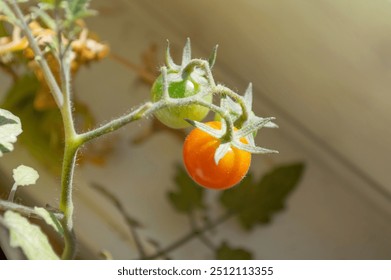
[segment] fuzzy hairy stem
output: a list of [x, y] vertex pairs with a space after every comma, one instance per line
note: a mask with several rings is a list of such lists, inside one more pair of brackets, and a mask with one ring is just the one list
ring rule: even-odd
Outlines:
[[[72, 112], [70, 86], [70, 70], [67, 52], [64, 53], [60, 48], [60, 53], [57, 57], [59, 61], [61, 78], [61, 89], [58, 84], [47, 62], [30, 29], [27, 24], [21, 11], [16, 1], [12, 0], [10, 3], [13, 11], [18, 19], [17, 23], [24, 32], [33, 51], [37, 62], [42, 70], [44, 76], [56, 103], [60, 110], [62, 117], [65, 135], [65, 144], [63, 161], [61, 179], [61, 188], [60, 209], [64, 214], [62, 221], [65, 231], [64, 237], [65, 245], [62, 257], [64, 259], [71, 259], [75, 257], [76, 249], [75, 237], [73, 233], [73, 200], [72, 196], [73, 182], [73, 176], [78, 147], [82, 144], [79, 140], [74, 128], [74, 122], [72, 116]], [[58, 30], [58, 38], [62, 38]], [[58, 42], [61, 46], [61, 41]]]
[[55, 101], [58, 107], [62, 106], [64, 102], [64, 99], [60, 88], [57, 83], [53, 74], [45, 58], [32, 33], [25, 20], [20, 8], [19, 7], [16, 0], [10, 1], [11, 7], [15, 15], [18, 20], [17, 22], [18, 26], [22, 29], [26, 36], [30, 46], [34, 53], [37, 62], [41, 68], [46, 81], [49, 87]]
[[243, 122], [248, 119], [249, 115], [248, 109], [243, 99], [243, 97], [230, 89], [222, 85], [215, 83], [211, 69], [209, 64], [207, 61], [200, 59], [192, 59], [187, 66], [183, 70], [184, 73], [190, 73], [197, 67], [204, 70], [206, 74], [206, 76], [214, 94], [217, 94], [223, 96], [228, 96], [237, 102], [241, 106], [242, 112], [242, 116]]
[[115, 119], [111, 121], [106, 124], [87, 132], [79, 134], [80, 140], [83, 144], [103, 135], [113, 132], [126, 125], [132, 122], [146, 117], [150, 115], [159, 110], [172, 106], [185, 106], [194, 104], [203, 106], [208, 108], [216, 113], [219, 113], [226, 120], [227, 124], [227, 134], [232, 135], [233, 131], [233, 124], [227, 112], [216, 105], [211, 103], [206, 102], [202, 97], [206, 94], [210, 94], [210, 92], [202, 94], [179, 99], [170, 98], [153, 103], [151, 102], [147, 102], [141, 105], [127, 114], [121, 117]]
[[240, 105], [242, 110], [242, 114], [240, 118], [240, 126], [249, 118], [250, 112], [249, 112], [244, 100], [242, 96], [239, 95], [230, 89], [222, 85], [217, 85], [214, 89], [215, 92], [223, 96], [227, 96], [231, 98]]
[[60, 209], [64, 214], [64, 218], [62, 219], [62, 223], [65, 231], [64, 238], [64, 250], [62, 255], [62, 259], [74, 259], [76, 252], [76, 242], [75, 237], [73, 233], [73, 214], [74, 210], [73, 199], [73, 178], [76, 159], [78, 148], [80, 147], [80, 143], [75, 142], [72, 140], [67, 139], [65, 145], [63, 163], [61, 181], [61, 188]]
[[[2, 211], [11, 210], [29, 218], [43, 219], [42, 218], [42, 217], [36, 214], [36, 212], [34, 208], [29, 207], [12, 202], [5, 200], [0, 199], [0, 211]], [[55, 217], [60, 220], [65, 216], [61, 213], [52, 212]]]

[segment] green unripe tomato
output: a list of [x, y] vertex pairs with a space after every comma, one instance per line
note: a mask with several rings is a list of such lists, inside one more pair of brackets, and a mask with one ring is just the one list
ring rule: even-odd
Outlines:
[[[171, 128], [178, 129], [189, 127], [191, 125], [184, 119], [188, 119], [197, 121], [201, 121], [205, 118], [209, 111], [209, 109], [203, 106], [197, 105], [187, 105], [185, 106], [172, 106], [160, 110], [155, 113], [155, 117], [164, 124]], [[180, 75], [176, 73], [168, 73], [168, 80], [169, 85], [168, 89], [170, 98], [183, 98], [195, 95], [201, 91], [209, 89], [206, 79], [197, 73], [193, 73], [186, 79], [182, 79]], [[162, 75], [160, 75], [153, 84], [151, 91], [152, 101], [155, 102], [159, 101], [162, 97], [163, 93], [163, 86]], [[204, 101], [212, 103], [212, 93], [203, 97]]]

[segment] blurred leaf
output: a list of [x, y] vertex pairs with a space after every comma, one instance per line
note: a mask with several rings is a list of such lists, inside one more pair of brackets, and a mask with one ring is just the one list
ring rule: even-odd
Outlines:
[[39, 2], [39, 6], [41, 9], [43, 5], [44, 8], [54, 8], [55, 6], [55, 4], [56, 0], [40, 0]]
[[13, 143], [17, 142], [17, 137], [22, 131], [21, 122], [19, 118], [10, 112], [6, 110], [0, 109], [0, 157], [5, 153], [13, 151]]
[[66, 1], [62, 1], [62, 7], [65, 9], [67, 21], [67, 24], [71, 25], [72, 24], [77, 20], [86, 17], [91, 16], [96, 14], [96, 11], [92, 10], [88, 8], [91, 0], [70, 0]]
[[51, 171], [56, 174], [60, 174], [61, 168], [61, 161], [63, 154], [63, 130], [60, 112], [57, 108], [41, 111], [36, 110], [33, 104], [36, 93], [40, 85], [36, 78], [30, 75], [27, 75], [20, 78], [9, 91], [6, 96], [1, 107], [11, 110], [20, 117], [25, 132], [20, 136], [20, 140], [33, 156], [47, 167]]
[[203, 188], [200, 187], [188, 176], [186, 171], [178, 164], [176, 174], [174, 180], [176, 186], [176, 190], [168, 193], [168, 198], [174, 208], [180, 212], [189, 213], [193, 210], [197, 208], [201, 209], [205, 207], [203, 203]]
[[39, 207], [35, 207], [34, 209], [36, 214], [39, 216], [49, 225], [57, 232], [62, 236], [64, 235], [64, 230], [61, 223], [53, 213], [48, 211], [47, 209]]
[[3, 21], [0, 21], [0, 37], [7, 37], [8, 35], [8, 33], [4, 25]]
[[224, 241], [216, 251], [216, 256], [214, 257], [218, 260], [253, 260], [252, 253], [244, 249], [240, 248], [233, 248], [229, 246], [227, 242]]
[[288, 165], [280, 166], [263, 176], [259, 182], [255, 183], [250, 173], [237, 187], [223, 192], [220, 198], [222, 204], [229, 210], [237, 214], [240, 222], [244, 229], [249, 230], [257, 224], [267, 224], [275, 213], [283, 209], [286, 198], [293, 190], [297, 185], [304, 171], [304, 163], [295, 163]]
[[99, 252], [99, 255], [103, 258], [101, 259], [108, 260], [113, 260], [113, 256], [111, 252], [107, 250], [103, 250]]
[[17, 213], [11, 211], [7, 211], [4, 215], [5, 226], [9, 229], [10, 235], [10, 244], [12, 248], [20, 247], [28, 259], [37, 260], [52, 260], [59, 259], [55, 252], [53, 250], [49, 242], [47, 237], [41, 230], [37, 225], [30, 224], [28, 220]]
[[[8, 92], [0, 105], [0, 107], [10, 110], [18, 115], [23, 125], [24, 130], [23, 134], [19, 137], [21, 142], [35, 158], [39, 161], [50, 171], [56, 175], [59, 175], [61, 171], [61, 160], [63, 156], [63, 127], [61, 115], [57, 107], [44, 109], [40, 110], [35, 107], [34, 102], [38, 91], [42, 89], [42, 86], [34, 75], [25, 75], [17, 80]], [[94, 123], [94, 119], [88, 107], [75, 98], [73, 103], [76, 109], [74, 116], [77, 127], [84, 130], [92, 127]], [[88, 149], [86, 154], [88, 155]]]
[[69, 4], [69, 8], [73, 15], [76, 15], [86, 10], [87, 10], [88, 5], [91, 0], [71, 0], [67, 2], [71, 3]]
[[15, 169], [13, 171], [13, 178], [14, 180], [16, 185], [21, 186], [25, 186], [35, 184], [39, 176], [38, 172], [34, 169], [30, 167], [24, 165], [20, 165]]

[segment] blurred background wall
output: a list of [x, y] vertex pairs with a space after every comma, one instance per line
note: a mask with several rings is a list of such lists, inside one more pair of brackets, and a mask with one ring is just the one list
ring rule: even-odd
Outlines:
[[[391, 153], [390, 107], [391, 69], [391, 2], [383, 0], [279, 1], [254, 0], [208, 1], [94, 0], [92, 6], [102, 14], [88, 21], [90, 29], [110, 44], [112, 52], [134, 62], [140, 62], [140, 54], [152, 44], [157, 44], [159, 63], [156, 68], [161, 65], [166, 38], [170, 40], [177, 59], [187, 36], [191, 38], [194, 56], [207, 57], [214, 44], [220, 45], [215, 70], [217, 80], [243, 93], [250, 81], [254, 88], [254, 111], [262, 116], [276, 116], [279, 130], [265, 130], [258, 135], [257, 140], [261, 145], [280, 150], [279, 156], [255, 156], [252, 171], [259, 175], [275, 164], [301, 160], [308, 165], [304, 179], [289, 201], [286, 211], [278, 215], [270, 226], [243, 235], [232, 221], [223, 226], [223, 232], [214, 237], [217, 241], [227, 236], [236, 240], [238, 245], [251, 246], [261, 259], [387, 259], [391, 257], [391, 190], [388, 157]], [[175, 213], [167, 204], [165, 192], [172, 187], [173, 163], [180, 162], [181, 148], [170, 134], [158, 134], [139, 146], [129, 145], [129, 141], [144, 130], [138, 123], [118, 132], [117, 148], [105, 169], [87, 165], [78, 172], [78, 198], [77, 227], [87, 251], [96, 253], [101, 247], [111, 250], [115, 258], [134, 257], [135, 246], [125, 240], [129, 237], [122, 220], [109, 204], [86, 186], [94, 180], [111, 188], [123, 201], [129, 211], [142, 219], [146, 226], [145, 233], [168, 244], [185, 231], [186, 221]], [[139, 80], [136, 73], [127, 70], [113, 60], [108, 59], [80, 73], [75, 82], [76, 94], [89, 105], [100, 122], [106, 121], [148, 98], [149, 90]], [[209, 258], [208, 254], [198, 250], [199, 244], [195, 240], [175, 253], [174, 258]], [[36, 189], [31, 191], [32, 197], [46, 201], [56, 196], [58, 189], [52, 188], [44, 195]], [[16, 153], [15, 159], [10, 157], [3, 169], [10, 170], [18, 161]], [[48, 184], [55, 184], [57, 180], [48, 178]], [[128, 170], [137, 170], [132, 175]]]

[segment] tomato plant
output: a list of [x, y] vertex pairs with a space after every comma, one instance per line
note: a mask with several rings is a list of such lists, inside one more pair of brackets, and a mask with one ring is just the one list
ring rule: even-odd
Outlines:
[[[161, 66], [161, 74], [154, 83], [151, 90], [151, 98], [128, 112], [100, 126], [86, 130], [76, 126], [76, 97], [72, 88], [72, 79], [78, 67], [82, 64], [100, 59], [107, 55], [108, 47], [91, 38], [82, 18], [96, 13], [88, 7], [91, 0], [46, 0], [30, 1], [32, 5], [27, 9], [20, 9], [21, 0], [0, 0], [0, 22], [4, 22], [10, 30], [0, 25], [0, 66], [9, 72], [15, 83], [15, 91], [36, 95], [33, 102], [40, 110], [58, 108], [57, 115], [62, 117], [54, 135], [60, 135], [62, 158], [59, 202], [57, 208], [22, 207], [14, 201], [16, 189], [20, 186], [34, 184], [39, 175], [31, 168], [22, 165], [14, 170], [14, 183], [6, 201], [0, 198], [0, 210], [5, 209], [5, 214], [0, 213], [0, 226], [8, 228], [11, 247], [20, 247], [28, 259], [75, 259], [77, 251], [77, 246], [74, 225], [74, 187], [73, 178], [79, 151], [92, 140], [113, 132], [128, 124], [154, 115], [163, 123], [172, 128], [184, 128], [190, 125], [196, 127], [185, 140], [183, 152], [186, 169], [195, 182], [207, 188], [218, 189], [227, 189], [239, 183], [247, 173], [251, 162], [251, 154], [276, 153], [276, 151], [256, 146], [253, 133], [264, 127], [276, 127], [271, 118], [264, 118], [256, 116], [252, 109], [252, 100], [253, 96], [251, 83], [243, 96], [214, 80], [212, 70], [217, 56], [217, 45], [208, 59], [191, 58], [190, 38], [185, 43], [180, 66], [174, 63], [167, 45], [165, 66]], [[13, 150], [13, 145], [22, 131], [20, 118], [5, 110], [0, 110], [0, 156]], [[46, 235], [39, 227], [29, 222], [29, 217], [38, 217], [53, 227], [65, 244], [60, 256], [51, 246]], [[13, 64], [18, 61], [28, 68], [29, 75], [32, 68], [38, 82], [45, 87], [45, 95], [35, 94], [37, 89], [32, 90], [30, 86], [20, 86], [18, 77], [19, 67]], [[211, 110], [222, 119], [205, 124], [201, 122]], [[38, 127], [27, 122], [26, 131]], [[148, 257], [142, 249], [139, 257], [144, 258]], [[48, 96], [51, 102], [41, 101]], [[22, 50], [26, 57], [21, 54]]]
[[[176, 129], [189, 127], [191, 125], [184, 120], [189, 119], [199, 121], [203, 120], [210, 110], [207, 107], [193, 104], [191, 105], [181, 106], [173, 105], [155, 112], [155, 117], [167, 126]], [[196, 71], [184, 79], [180, 73], [168, 73], [168, 88], [169, 96], [172, 98], [178, 99], [192, 96], [208, 89], [208, 85], [207, 81], [203, 76], [201, 71]], [[152, 101], [156, 102], [162, 99], [163, 93], [163, 82], [162, 75], [160, 75], [153, 84], [151, 91]], [[212, 95], [209, 94], [202, 98], [205, 102], [212, 103]]]
[[[240, 182], [248, 172], [251, 160], [251, 153], [239, 149], [231, 146], [228, 152], [227, 152], [217, 165], [216, 164], [214, 158], [215, 153], [220, 144], [220, 140], [197, 128], [195, 128], [187, 137], [184, 143], [183, 154], [184, 163], [188, 172], [192, 179], [202, 186], [207, 188], [220, 190], [232, 187]], [[221, 122], [213, 121], [205, 124], [216, 129], [221, 129]], [[241, 138], [241, 142], [247, 144], [247, 140], [245, 138]]]

